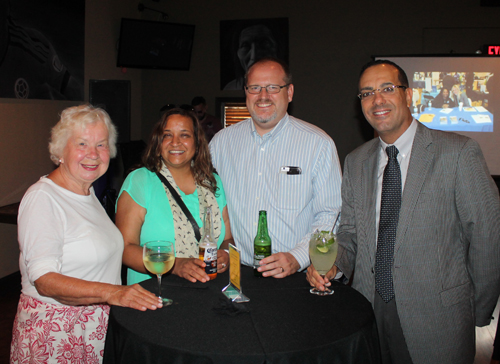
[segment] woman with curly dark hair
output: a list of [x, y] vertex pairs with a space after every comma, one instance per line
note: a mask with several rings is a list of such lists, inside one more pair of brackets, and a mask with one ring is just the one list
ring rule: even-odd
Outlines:
[[[205, 263], [198, 259], [199, 229], [202, 225], [204, 211], [208, 207], [212, 209], [214, 237], [219, 246], [217, 267], [219, 274], [227, 269], [229, 258], [225, 250], [232, 239], [224, 192], [220, 178], [214, 171], [207, 142], [195, 114], [191, 111], [175, 108], [165, 113], [154, 127], [142, 160], [143, 167], [135, 170], [128, 175], [122, 186], [117, 203], [116, 224], [124, 237], [125, 245], [123, 263], [129, 267], [127, 279], [127, 284], [133, 284], [152, 277], [147, 273], [142, 260], [142, 246], [146, 241], [163, 240], [175, 241], [176, 261], [172, 272], [192, 282], [207, 282], [209, 278], [204, 269]], [[176, 201], [180, 197], [183, 203]], [[182, 203], [188, 211], [183, 210]]]

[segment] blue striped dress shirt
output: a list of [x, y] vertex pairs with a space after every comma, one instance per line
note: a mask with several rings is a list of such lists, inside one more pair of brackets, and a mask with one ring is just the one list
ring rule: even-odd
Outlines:
[[[236, 245], [240, 249], [243, 264], [253, 266], [253, 241], [257, 232], [258, 214], [259, 210], [267, 210], [269, 232], [272, 242], [272, 252], [290, 252], [300, 264], [300, 271], [309, 266], [308, 245], [309, 237], [315, 229], [326, 230], [331, 229], [336, 217], [340, 212], [341, 204], [341, 169], [335, 145], [332, 139], [320, 128], [286, 114], [273, 130], [260, 137], [251, 119], [244, 120], [217, 133], [210, 143], [210, 147], [213, 163], [222, 180], [226, 195], [231, 229]], [[299, 167], [302, 174], [289, 174], [281, 172], [283, 167]]]

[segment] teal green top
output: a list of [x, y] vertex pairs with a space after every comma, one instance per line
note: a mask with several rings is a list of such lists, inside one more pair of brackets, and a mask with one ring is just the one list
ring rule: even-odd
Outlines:
[[[132, 172], [128, 175], [123, 184], [119, 196], [124, 190], [128, 193], [136, 203], [147, 210], [144, 223], [141, 230], [140, 241], [141, 247], [146, 242], [156, 240], [165, 240], [173, 242], [175, 237], [174, 232], [173, 215], [163, 185], [156, 174], [143, 167]], [[182, 199], [198, 224], [201, 230], [203, 224], [200, 217], [198, 194], [196, 190], [191, 194], [187, 195], [179, 189], [177, 189]], [[227, 205], [225, 195], [220, 177], [214, 173], [218, 189], [215, 194], [216, 199], [222, 216], [222, 210]], [[127, 284], [130, 285], [152, 278], [152, 275], [140, 273], [129, 268], [127, 276]], [[221, 234], [218, 240], [218, 246], [222, 245], [225, 235], [225, 225], [223, 219], [221, 222]]]

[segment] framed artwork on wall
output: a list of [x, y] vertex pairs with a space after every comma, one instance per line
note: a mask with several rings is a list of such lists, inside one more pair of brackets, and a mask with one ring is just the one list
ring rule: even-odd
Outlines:
[[0, 98], [65, 100], [82, 101], [84, 92], [84, 58], [85, 0], [49, 0], [45, 1], [33, 0], [0, 0]]
[[259, 59], [266, 57], [275, 57], [288, 63], [289, 48], [288, 33], [288, 18], [273, 18], [267, 19], [224, 20], [220, 22], [220, 32], [221, 90], [242, 90], [244, 85], [244, 75], [249, 66]]

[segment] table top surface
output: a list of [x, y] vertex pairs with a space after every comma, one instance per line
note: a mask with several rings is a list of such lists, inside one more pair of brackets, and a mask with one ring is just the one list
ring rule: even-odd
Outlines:
[[[333, 295], [320, 297], [309, 292], [309, 285], [303, 272], [282, 279], [254, 277], [252, 268], [242, 266], [242, 291], [251, 300], [246, 303], [233, 304], [220, 292], [228, 283], [228, 272], [221, 274], [214, 280], [207, 283], [192, 283], [173, 275], [164, 276], [162, 287], [163, 296], [173, 299], [173, 305], [154, 311], [143, 312], [121, 307], [112, 307], [109, 326], [134, 335], [133, 341], [145, 343], [154, 347], [169, 347], [181, 352], [186, 351], [203, 355], [231, 355], [249, 357], [280, 355], [286, 353], [313, 351], [349, 337], [364, 329], [370, 331], [374, 321], [373, 311], [369, 302], [356, 290], [336, 282], [332, 283], [335, 291]], [[141, 283], [144, 287], [157, 294], [157, 282], [155, 278]]]
[[[493, 132], [493, 114], [484, 108], [472, 107], [467, 108], [465, 107], [461, 110], [457, 107], [444, 109], [434, 107], [432, 108], [426, 108], [421, 114], [413, 114], [414, 117], [428, 127], [439, 130], [448, 131], [460, 131]], [[478, 111], [483, 109], [486, 111]]]

